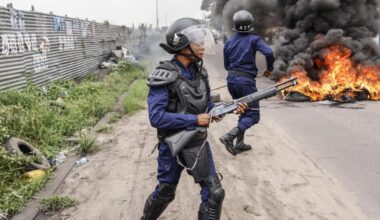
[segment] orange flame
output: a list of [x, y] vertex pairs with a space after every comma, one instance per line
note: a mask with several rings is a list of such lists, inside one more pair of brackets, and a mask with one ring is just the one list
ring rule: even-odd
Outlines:
[[282, 93], [286, 94], [292, 91], [298, 92], [310, 98], [311, 101], [319, 101], [327, 98], [338, 101], [341, 96], [349, 96], [355, 99], [356, 93], [365, 91], [368, 92], [368, 99], [375, 100], [380, 100], [380, 68], [374, 66], [356, 65], [350, 58], [352, 54], [351, 50], [341, 45], [332, 45], [324, 49], [323, 49], [321, 58], [316, 59], [315, 63], [320, 72], [318, 81], [315, 81], [309, 78], [306, 71], [301, 66], [295, 71], [290, 73], [290, 76], [294, 76], [298, 78], [298, 84]]

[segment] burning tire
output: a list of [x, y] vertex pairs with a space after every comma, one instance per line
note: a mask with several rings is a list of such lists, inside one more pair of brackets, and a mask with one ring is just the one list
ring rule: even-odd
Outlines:
[[9, 139], [7, 143], [5, 145], [5, 149], [11, 153], [11, 154], [29, 156], [36, 156], [37, 159], [30, 163], [29, 165], [34, 169], [39, 169], [46, 170], [50, 168], [50, 164], [49, 162], [43, 154], [37, 149], [27, 142], [21, 139], [12, 137], [14, 138]]
[[301, 93], [297, 92], [291, 92], [285, 95], [285, 99], [286, 101], [303, 102], [309, 102], [310, 100], [310, 98], [306, 96]]

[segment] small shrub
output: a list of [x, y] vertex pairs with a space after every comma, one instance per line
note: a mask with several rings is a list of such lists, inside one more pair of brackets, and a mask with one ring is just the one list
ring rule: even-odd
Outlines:
[[79, 201], [68, 196], [64, 196], [55, 195], [48, 197], [41, 200], [41, 206], [42, 204], [41, 211], [47, 214], [53, 214], [57, 212], [61, 211], [67, 208], [74, 207], [78, 205], [79, 205]]
[[116, 112], [112, 112], [109, 117], [109, 123], [113, 124], [114, 123], [115, 123], [122, 118], [122, 115]]
[[96, 149], [97, 151], [98, 146], [96, 142], [96, 139], [89, 136], [82, 136], [79, 142], [80, 148], [79, 148], [81, 153], [84, 154], [89, 154], [95, 152]]

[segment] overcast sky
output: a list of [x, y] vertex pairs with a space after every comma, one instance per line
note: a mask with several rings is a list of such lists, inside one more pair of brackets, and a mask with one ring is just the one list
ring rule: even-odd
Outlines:
[[[156, 0], [59, 0], [61, 1], [53, 0], [0, 0], [0, 5], [5, 7], [7, 3], [12, 2], [15, 9], [30, 10], [32, 4], [34, 5], [36, 11], [49, 13], [51, 11], [55, 14], [64, 16], [66, 14], [70, 17], [77, 17], [81, 19], [86, 18], [100, 22], [107, 20], [112, 24], [125, 25], [131, 26], [133, 24], [143, 23], [156, 25]], [[160, 27], [169, 24], [179, 18], [185, 17], [204, 18], [200, 8], [202, 0], [159, 0], [159, 17]]]

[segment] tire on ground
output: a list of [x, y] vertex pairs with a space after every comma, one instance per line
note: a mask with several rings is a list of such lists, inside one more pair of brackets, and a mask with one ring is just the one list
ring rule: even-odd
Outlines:
[[59, 112], [65, 112], [67, 110], [65, 104], [57, 101], [50, 101], [49, 104], [50, 108], [54, 111]]
[[35, 156], [37, 157], [37, 161], [32, 162], [28, 163], [35, 169], [39, 169], [46, 170], [50, 168], [50, 164], [49, 162], [43, 154], [37, 149], [27, 142], [23, 140], [18, 138], [13, 137], [9, 139], [5, 145], [5, 149], [11, 153], [12, 154], [28, 156]]

